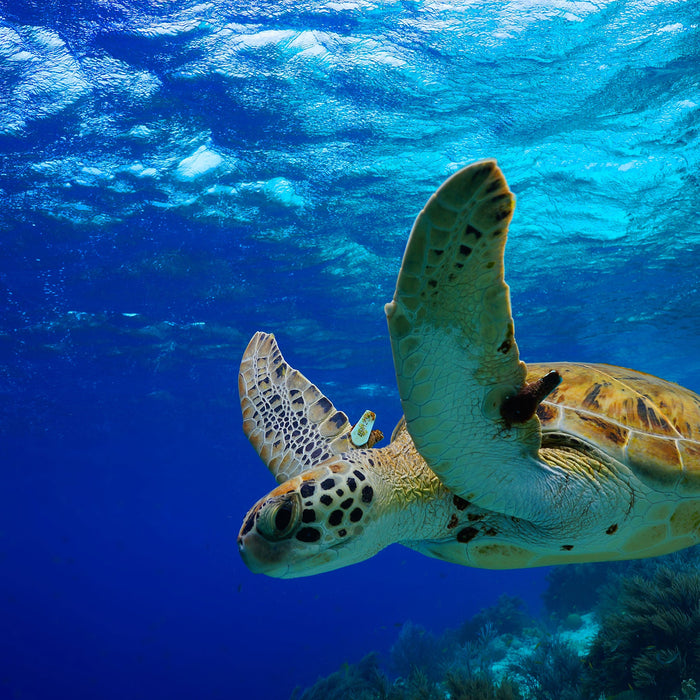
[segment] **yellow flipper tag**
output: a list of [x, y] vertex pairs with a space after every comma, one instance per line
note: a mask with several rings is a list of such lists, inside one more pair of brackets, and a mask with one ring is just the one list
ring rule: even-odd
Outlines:
[[364, 445], [368, 442], [376, 417], [374, 412], [367, 410], [363, 414], [352, 430], [350, 437], [352, 442], [355, 447], [360, 447]]

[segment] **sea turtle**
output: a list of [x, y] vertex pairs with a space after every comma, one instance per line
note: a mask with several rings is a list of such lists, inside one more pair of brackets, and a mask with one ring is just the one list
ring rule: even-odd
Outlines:
[[273, 335], [256, 332], [243, 356], [238, 380], [245, 433], [280, 485], [256, 503], [247, 514], [237, 539], [240, 553], [250, 570], [277, 577], [299, 577], [327, 571], [367, 559], [395, 541], [444, 561], [485, 568], [513, 568], [655, 556], [696, 544], [700, 525], [700, 397], [682, 387], [636, 371], [601, 364], [553, 363], [526, 365], [519, 360], [507, 287], [503, 278], [503, 251], [515, 201], [495, 160], [485, 160], [461, 169], [440, 187], [417, 218], [407, 245], [393, 300], [385, 306], [403, 414], [386, 448], [374, 447], [380, 435], [365, 425], [351, 435], [351, 423], [321, 391], [284, 361]]

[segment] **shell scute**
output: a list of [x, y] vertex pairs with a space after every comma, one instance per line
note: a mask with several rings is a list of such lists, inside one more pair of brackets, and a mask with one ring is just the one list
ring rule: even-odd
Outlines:
[[636, 474], [640, 478], [652, 487], [675, 488], [683, 477], [683, 467], [676, 441], [668, 439], [661, 439], [645, 433], [633, 432], [627, 446], [627, 464]]
[[643, 481], [653, 488], [674, 489], [696, 492], [700, 491], [700, 397], [687, 389], [647, 374], [613, 366], [566, 363], [529, 365], [527, 381], [533, 381], [544, 372], [555, 369], [562, 375], [562, 382], [538, 409], [544, 441], [549, 433], [570, 434], [588, 442], [628, 467]]
[[577, 426], [576, 433], [582, 437], [587, 437], [596, 443], [603, 441], [607, 441], [612, 445], [622, 448], [628, 441], [630, 431], [623, 426], [615, 424], [598, 415], [572, 410], [566, 412], [567, 417], [567, 421]]
[[557, 424], [561, 417], [561, 411], [558, 407], [547, 402], [543, 402], [538, 407], [536, 411], [542, 426], [553, 427]]
[[700, 491], [700, 444], [696, 442], [682, 439], [678, 441], [678, 446], [683, 466], [686, 482], [691, 486]]

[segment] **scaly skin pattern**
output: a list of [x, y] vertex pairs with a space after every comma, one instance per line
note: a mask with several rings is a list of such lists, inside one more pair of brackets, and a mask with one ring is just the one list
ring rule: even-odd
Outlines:
[[313, 469], [307, 470], [288, 480], [255, 504], [246, 516], [238, 538], [239, 551], [250, 570], [282, 578], [310, 575], [334, 569], [367, 559], [388, 545], [396, 542], [440, 536], [444, 529], [441, 525], [447, 515], [446, 507], [452, 497], [417, 453], [405, 429], [389, 447], [354, 450], [326, 460]]

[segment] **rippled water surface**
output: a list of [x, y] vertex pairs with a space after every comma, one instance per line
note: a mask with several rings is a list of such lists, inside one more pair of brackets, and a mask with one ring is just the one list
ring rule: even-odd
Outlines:
[[0, 685], [16, 697], [131, 698], [288, 697], [293, 688], [392, 643], [397, 625], [410, 619], [435, 629], [457, 623], [505, 591], [538, 605], [544, 571], [488, 572], [450, 566], [395, 547], [359, 567], [286, 583], [251, 575], [238, 559], [234, 540], [246, 509], [274, 483], [241, 434], [237, 394], [238, 361], [254, 330], [274, 331], [286, 356], [350, 415], [371, 407], [388, 433], [400, 414], [383, 312], [413, 219], [433, 190], [453, 171], [479, 158], [496, 156], [519, 200], [506, 255], [518, 340], [525, 361], [577, 359], [633, 366], [700, 390], [699, 198], [700, 12], [697, 3], [679, 1], [569, 2], [565, 0], [430, 2], [313, 1], [0, 3], [0, 438], [6, 483], [0, 490], [0, 602], [5, 620]]

